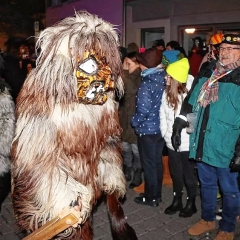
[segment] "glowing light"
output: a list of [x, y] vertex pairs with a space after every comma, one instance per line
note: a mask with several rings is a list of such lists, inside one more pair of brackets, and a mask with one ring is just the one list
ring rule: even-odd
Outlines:
[[185, 32], [188, 34], [193, 34], [194, 33], [196, 29], [194, 28], [189, 28], [185, 29]]

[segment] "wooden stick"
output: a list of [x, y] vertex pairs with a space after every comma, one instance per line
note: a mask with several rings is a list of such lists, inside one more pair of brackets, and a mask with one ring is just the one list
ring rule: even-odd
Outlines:
[[61, 232], [77, 223], [78, 222], [78, 218], [71, 213], [66, 216], [62, 218], [58, 217], [56, 217], [50, 221], [45, 224], [41, 227], [23, 239], [24, 240], [48, 240], [52, 238]]

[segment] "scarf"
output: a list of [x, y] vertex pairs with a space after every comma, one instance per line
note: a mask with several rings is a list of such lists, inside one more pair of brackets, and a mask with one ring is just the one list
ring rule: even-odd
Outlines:
[[228, 74], [233, 70], [239, 67], [240, 65], [240, 60], [237, 61], [224, 66], [218, 61], [216, 64], [216, 68], [213, 72], [211, 76], [203, 85], [200, 91], [200, 93], [197, 100], [200, 105], [205, 108], [210, 102], [214, 102], [218, 100], [218, 91], [219, 87], [218, 80], [219, 79]]

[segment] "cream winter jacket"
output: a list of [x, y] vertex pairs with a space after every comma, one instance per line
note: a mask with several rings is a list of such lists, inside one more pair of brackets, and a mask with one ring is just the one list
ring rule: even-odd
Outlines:
[[[175, 119], [179, 114], [181, 109], [182, 103], [181, 97], [179, 94], [179, 104], [176, 113], [174, 113], [174, 109], [168, 105], [168, 103], [166, 97], [166, 92], [164, 91], [162, 98], [162, 103], [160, 109], [160, 127], [161, 133], [165, 140], [166, 144], [169, 149], [174, 150], [174, 149], [171, 142], [172, 131], [172, 127]], [[189, 135], [186, 131], [186, 128], [184, 128], [181, 133], [181, 144], [179, 148], [179, 152], [185, 151], [189, 151]], [[187, 85], [186, 86], [188, 90], [190, 90], [193, 80], [194, 79], [192, 75], [188, 75]], [[183, 94], [183, 100], [186, 96], [186, 94]]]

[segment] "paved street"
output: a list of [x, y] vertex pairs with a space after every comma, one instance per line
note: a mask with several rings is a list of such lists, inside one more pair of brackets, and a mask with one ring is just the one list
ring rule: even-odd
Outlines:
[[[158, 208], [153, 208], [136, 204], [133, 200], [137, 194], [132, 190], [128, 190], [126, 200], [123, 205], [124, 211], [129, 224], [135, 229], [139, 240], [188, 240], [193, 239], [187, 233], [187, 228], [200, 219], [200, 210], [192, 217], [187, 219], [179, 218], [177, 214], [172, 216], [164, 215], [164, 209], [172, 202], [172, 188], [163, 186], [163, 201]], [[16, 225], [14, 219], [10, 196], [9, 195], [3, 204], [2, 208], [2, 212], [0, 216], [0, 240], [20, 240], [25, 236]], [[93, 217], [94, 235], [94, 240], [112, 240], [106, 206], [105, 203], [101, 203], [95, 212]], [[205, 239], [212, 240], [216, 235], [218, 229], [206, 236], [202, 236], [194, 239]], [[240, 240], [240, 226], [237, 227], [235, 240]], [[198, 196], [197, 201], [198, 210], [200, 208], [200, 199]]]

